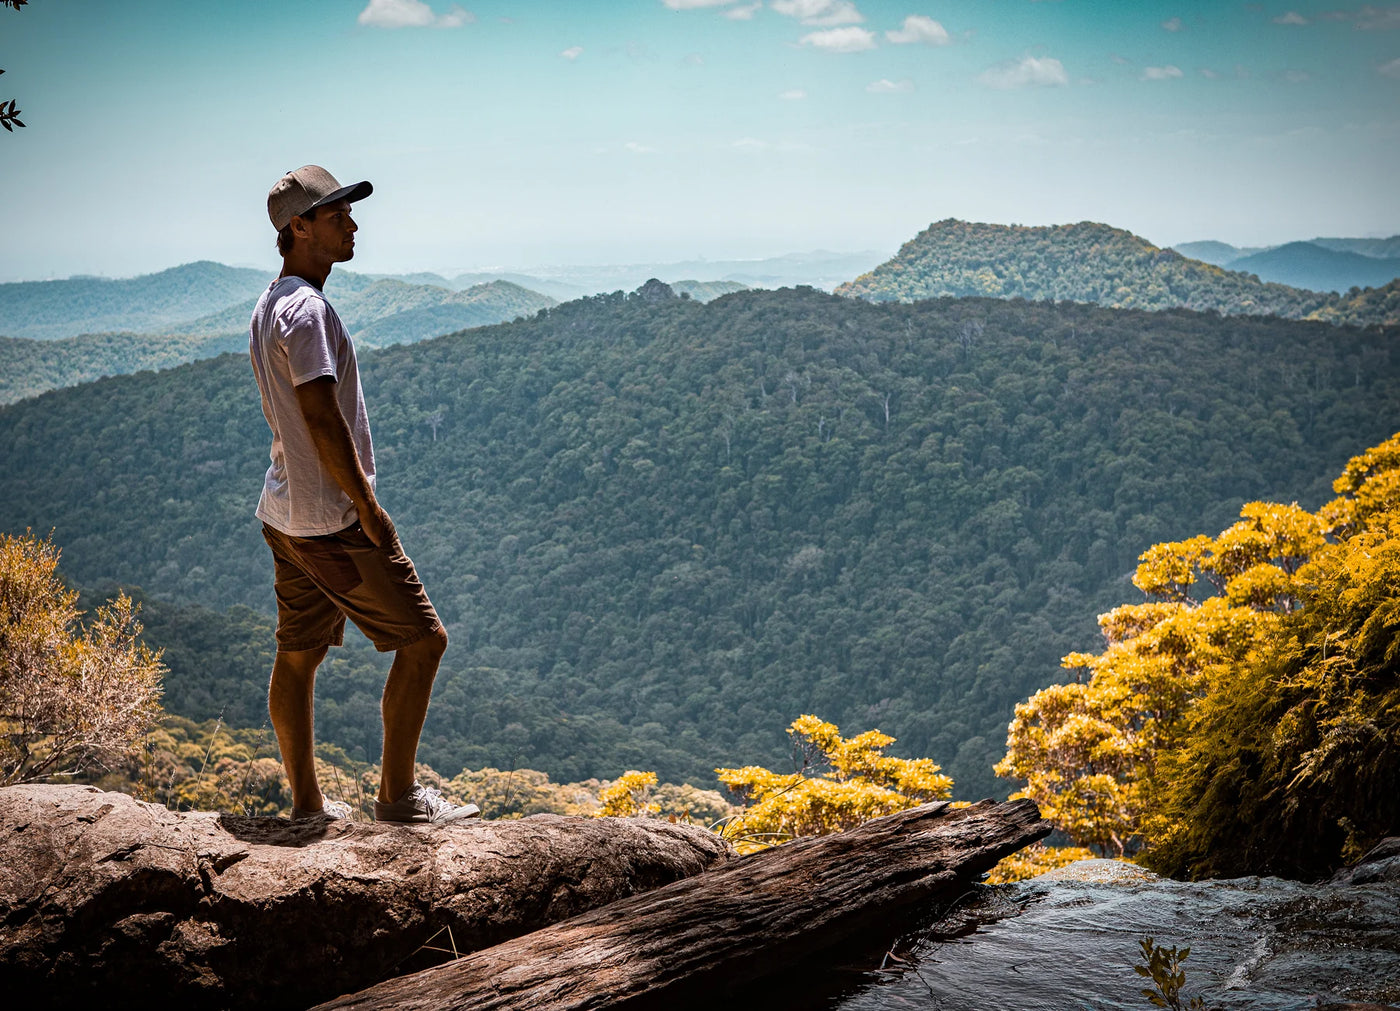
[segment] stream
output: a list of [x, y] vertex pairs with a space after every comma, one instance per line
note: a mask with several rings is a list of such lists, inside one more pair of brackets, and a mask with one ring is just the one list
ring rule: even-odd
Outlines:
[[1209, 1008], [1272, 1011], [1325, 1008], [1359, 1002], [1371, 1007], [1400, 1003], [1400, 852], [1356, 867], [1351, 879], [1311, 885], [1268, 877], [1187, 883], [1161, 878], [1133, 865], [1107, 860], [1082, 861], [1037, 879], [1008, 886], [978, 886], [950, 912], [896, 946], [879, 969], [862, 971], [823, 1005], [834, 1011], [987, 1011], [1110, 1011], [1152, 1008], [1141, 989], [1152, 984], [1132, 970], [1143, 961], [1138, 942], [1146, 935], [1165, 947], [1190, 947], [1181, 1006], [1198, 994]]

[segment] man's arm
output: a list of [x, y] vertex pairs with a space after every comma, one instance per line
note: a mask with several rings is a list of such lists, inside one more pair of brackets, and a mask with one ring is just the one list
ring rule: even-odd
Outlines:
[[387, 514], [378, 503], [355, 449], [350, 429], [341, 411], [336, 395], [336, 380], [329, 376], [323, 376], [295, 387], [297, 401], [322, 464], [356, 507], [362, 528], [376, 546], [387, 544], [394, 536], [394, 527]]

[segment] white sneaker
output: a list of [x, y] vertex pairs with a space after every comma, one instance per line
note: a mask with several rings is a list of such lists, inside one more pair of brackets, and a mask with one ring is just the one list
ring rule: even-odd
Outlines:
[[295, 822], [319, 820], [323, 821], [344, 820], [352, 819], [352, 808], [348, 803], [336, 800], [324, 800], [322, 809], [315, 811], [306, 811], [294, 807], [292, 813], [291, 820]]
[[398, 799], [390, 803], [375, 801], [375, 820], [381, 822], [443, 824], [480, 816], [480, 810], [475, 804], [455, 805], [445, 799], [438, 790], [424, 787], [415, 781]]

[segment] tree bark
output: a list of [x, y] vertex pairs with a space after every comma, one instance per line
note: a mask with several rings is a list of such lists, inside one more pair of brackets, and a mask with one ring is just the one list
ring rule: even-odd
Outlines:
[[813, 951], [841, 944], [877, 925], [887, 929], [912, 908], [955, 899], [995, 862], [1052, 831], [1032, 801], [999, 804], [988, 800], [962, 809], [936, 803], [878, 819], [845, 833], [801, 840], [728, 863], [695, 876], [603, 907], [433, 969], [392, 980], [321, 1006], [325, 1009], [444, 1011], [577, 1011], [606, 1008], [686, 1007], [811, 958]]

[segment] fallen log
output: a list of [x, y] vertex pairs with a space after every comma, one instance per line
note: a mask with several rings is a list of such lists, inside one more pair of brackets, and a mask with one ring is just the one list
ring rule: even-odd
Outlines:
[[606, 906], [438, 967], [388, 981], [320, 1006], [324, 1009], [423, 1011], [577, 1011], [606, 1008], [686, 1007], [711, 1001], [717, 995], [810, 959], [814, 951], [838, 945], [874, 928], [896, 926], [906, 910], [955, 899], [1001, 858], [1050, 833], [1033, 801], [985, 802], [962, 808], [936, 803], [874, 820], [846, 833], [806, 839], [729, 862], [701, 874]]
[[732, 856], [729, 846], [703, 829], [656, 820], [566, 818], [552, 815], [435, 827], [342, 822], [294, 823], [281, 819], [175, 812], [125, 796], [80, 786], [21, 786], [0, 789], [0, 992], [26, 994], [26, 1006], [180, 1007], [190, 1009], [239, 1007], [300, 1008], [466, 951], [483, 948], [635, 893], [699, 872]]

